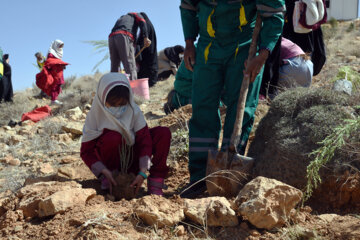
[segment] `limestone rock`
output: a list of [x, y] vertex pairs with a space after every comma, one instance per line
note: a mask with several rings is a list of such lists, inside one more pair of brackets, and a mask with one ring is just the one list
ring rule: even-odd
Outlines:
[[55, 171], [51, 164], [49, 163], [43, 163], [45, 164], [41, 164], [38, 170], [41, 174], [46, 175], [54, 173]]
[[97, 194], [96, 193], [95, 189], [90, 189], [75, 188], [71, 189], [57, 192], [39, 202], [39, 217], [43, 217], [55, 215], [55, 214], [64, 212], [68, 209], [74, 206], [79, 205], [84, 205], [88, 199]]
[[235, 212], [231, 207], [231, 205], [228, 200], [224, 197], [207, 197], [209, 198], [196, 199], [192, 200], [187, 198], [185, 201], [185, 205], [184, 212], [186, 217], [197, 224], [204, 225], [211, 227], [219, 227], [217, 226], [230, 227], [237, 226], [239, 222]]
[[64, 177], [75, 180], [76, 179], [90, 179], [94, 178], [94, 175], [90, 170], [85, 164], [80, 164], [82, 165], [67, 165], [63, 166], [58, 169], [58, 176], [63, 177]]
[[19, 159], [12, 157], [14, 156], [8, 155], [3, 158], [0, 158], [0, 163], [4, 163], [12, 166], [18, 166], [22, 163], [21, 162]]
[[72, 156], [66, 156], [60, 159], [60, 163], [65, 164], [67, 164], [79, 161], [82, 160], [78, 157]]
[[[0, 144], [0, 150], [1, 148], [4, 152], [8, 150], [9, 146], [6, 144], [1, 142]], [[0, 140], [1, 141], [1, 138]]]
[[27, 185], [19, 190], [16, 194], [20, 201], [17, 207], [18, 210], [22, 210], [25, 218], [32, 218], [38, 216], [39, 204], [42, 199], [44, 199], [59, 191], [64, 191], [76, 188], [80, 189], [81, 185], [73, 181], [63, 182], [50, 181], [48, 182], [40, 182], [32, 184]]
[[348, 63], [356, 61], [357, 57], [355, 56], [347, 56], [347, 57], [346, 59]]
[[65, 116], [69, 119], [73, 120], [74, 121], [79, 120], [81, 117], [83, 112], [82, 111], [80, 108], [81, 107], [75, 107], [77, 108], [70, 109], [65, 112]]
[[145, 223], [151, 226], [155, 225], [160, 228], [167, 226], [174, 226], [185, 218], [182, 206], [178, 203], [169, 200], [160, 196], [154, 195], [150, 195], [142, 198], [137, 201], [135, 206], [134, 211], [141, 220]]
[[67, 144], [72, 142], [72, 140], [71, 133], [64, 133], [56, 135], [56, 139], [60, 142]]
[[15, 135], [11, 135], [8, 141], [8, 144], [11, 145], [16, 145], [20, 143], [25, 141], [27, 139], [24, 137], [19, 135], [13, 134]]
[[184, 236], [186, 233], [185, 229], [183, 225], [179, 225], [175, 228], [174, 233], [177, 234], [175, 235], [179, 237], [180, 236]]
[[14, 166], [18, 166], [22, 163], [21, 162], [19, 159], [15, 158], [11, 159], [8, 163], [9, 165]]
[[32, 126], [36, 124], [37, 123], [32, 122], [34, 121], [28, 120], [26, 120], [22, 122], [21, 125], [22, 127], [27, 126]]
[[77, 135], [82, 135], [83, 126], [84, 124], [80, 122], [67, 122], [69, 123], [65, 123], [67, 124], [62, 126], [62, 130], [63, 130], [68, 133], [71, 133]]
[[332, 222], [335, 218], [339, 216], [340, 215], [334, 214], [322, 214], [317, 217], [319, 218], [325, 222], [328, 223]]
[[238, 207], [238, 213], [246, 217], [249, 221], [252, 224], [258, 228], [263, 228], [270, 230], [275, 227], [280, 227], [285, 224], [290, 215], [290, 211], [299, 203], [302, 197], [302, 193], [300, 190], [276, 180], [259, 176], [244, 186], [244, 187], [239, 193], [235, 201], [235, 202]]

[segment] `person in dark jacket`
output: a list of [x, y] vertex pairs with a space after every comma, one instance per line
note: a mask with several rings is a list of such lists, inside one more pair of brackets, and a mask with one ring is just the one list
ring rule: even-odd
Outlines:
[[292, 18], [294, 10], [295, 2], [294, 0], [285, 0], [286, 7], [287, 11], [285, 17], [285, 23], [283, 29], [283, 36], [296, 44], [306, 53], [311, 54], [311, 61], [314, 63], [313, 74], [315, 77], [320, 72], [322, 68], [325, 63], [326, 59], [325, 45], [323, 39], [323, 35], [322, 31], [320, 27], [308, 33], [301, 34], [294, 32], [293, 22], [293, 18]]
[[[147, 13], [141, 12], [140, 14], [145, 20], [148, 33], [148, 37], [151, 42], [150, 46], [144, 49], [136, 60], [139, 65], [138, 78], [149, 78], [148, 82], [150, 88], [156, 84], [158, 76], [158, 67], [157, 48], [157, 44], [156, 33], [153, 25], [146, 14]], [[137, 40], [137, 50], [143, 49], [144, 45], [144, 38], [141, 34]]]
[[111, 64], [111, 72], [118, 72], [121, 61], [126, 73], [130, 75], [130, 79], [133, 80], [137, 79], [137, 75], [135, 57], [134, 43], [136, 42], [136, 34], [139, 27], [141, 31], [140, 35], [144, 38], [144, 46], [150, 46], [151, 42], [148, 37], [148, 33], [145, 19], [138, 13], [128, 13], [128, 14], [121, 16], [116, 22], [110, 33], [108, 41]]
[[159, 69], [158, 74], [158, 79], [160, 80], [167, 79], [171, 74], [176, 75], [177, 71], [182, 59], [181, 55], [185, 54], [184, 53], [184, 47], [180, 45], [176, 45], [176, 46], [166, 48], [158, 53], [158, 65]]
[[13, 90], [11, 76], [12, 75], [11, 71], [11, 67], [9, 63], [9, 54], [4, 54], [2, 58], [3, 60], [3, 66], [4, 72], [3, 70], [2, 87], [2, 91], [0, 94], [0, 103], [3, 99], [4, 101], [5, 102], [12, 102], [13, 94]]

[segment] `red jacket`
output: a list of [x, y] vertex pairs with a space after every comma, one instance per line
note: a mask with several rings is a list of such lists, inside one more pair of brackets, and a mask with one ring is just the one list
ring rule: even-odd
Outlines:
[[48, 95], [50, 96], [52, 88], [56, 85], [60, 85], [64, 84], [63, 70], [68, 63], [64, 62], [60, 59], [56, 58], [51, 54], [50, 53], [47, 59], [44, 64], [44, 66], [41, 72], [36, 75], [36, 85]]
[[[147, 156], [151, 157], [152, 155], [152, 141], [148, 126], [146, 126], [135, 133], [135, 146], [134, 150], [139, 158], [139, 159], [145, 156]], [[82, 159], [91, 170], [91, 166], [98, 161], [102, 161], [98, 157], [96, 151], [96, 146], [97, 142], [100, 137], [93, 140], [86, 142], [82, 142], [81, 146], [80, 153]], [[105, 131], [109, 131], [111, 130], [104, 129], [104, 133]]]

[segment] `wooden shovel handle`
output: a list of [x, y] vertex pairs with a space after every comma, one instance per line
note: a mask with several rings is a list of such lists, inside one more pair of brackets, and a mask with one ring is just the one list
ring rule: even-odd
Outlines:
[[137, 58], [146, 47], [147, 46], [143, 46], [140, 51], [136, 54], [135, 59]]
[[[240, 93], [238, 101], [236, 119], [234, 125], [233, 134], [232, 132], [231, 139], [229, 149], [230, 151], [235, 152], [236, 152], [236, 146], [238, 145], [240, 138], [242, 130], [242, 125], [244, 114], [245, 106], [248, 90], [250, 79], [251, 78], [243, 76], [243, 79], [240, 91]], [[253, 58], [255, 57], [257, 49], [257, 42], [260, 30], [261, 30], [262, 24], [262, 20], [259, 14], [257, 14], [256, 22], [252, 37], [251, 45], [250, 45], [248, 58], [247, 60], [248, 62]]]

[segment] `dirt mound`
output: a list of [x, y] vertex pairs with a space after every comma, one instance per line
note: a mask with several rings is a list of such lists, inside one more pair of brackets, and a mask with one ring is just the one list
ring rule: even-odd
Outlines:
[[190, 104], [176, 110], [170, 114], [163, 118], [159, 120], [159, 122], [161, 126], [165, 126], [170, 128], [171, 132], [175, 132], [177, 129], [182, 128], [187, 125], [187, 124], [191, 117], [192, 113], [192, 107]]
[[[272, 103], [268, 113], [261, 121], [256, 131], [255, 138], [250, 147], [249, 152], [249, 156], [255, 157], [256, 161], [254, 171], [254, 176], [263, 176], [276, 179], [300, 189], [304, 189], [306, 182], [306, 168], [313, 159], [309, 154], [320, 146], [319, 144], [325, 137], [334, 132], [335, 127], [342, 123], [344, 118], [351, 119], [358, 115], [348, 97], [330, 91], [318, 89], [295, 89], [297, 90], [288, 91], [277, 97]], [[331, 183], [331, 178], [324, 176], [332, 176], [341, 180], [348, 168], [344, 166], [351, 163], [352, 167], [359, 170], [360, 166], [350, 162], [355, 160], [352, 154], [348, 152], [338, 151], [326, 167], [321, 169], [320, 174], [324, 183], [317, 190], [318, 195], [327, 196], [315, 200], [319, 202], [323, 201], [329, 206], [340, 207], [344, 204], [344, 200], [340, 194], [329, 200], [328, 193], [336, 190], [328, 187], [334, 185], [336, 182]], [[346, 189], [351, 189], [350, 196], [358, 195], [359, 187], [357, 191], [348, 184], [354, 184], [344, 179], [342, 190], [344, 196]], [[352, 204], [351, 197], [345, 203]]]

